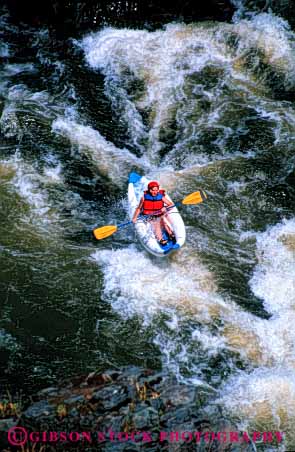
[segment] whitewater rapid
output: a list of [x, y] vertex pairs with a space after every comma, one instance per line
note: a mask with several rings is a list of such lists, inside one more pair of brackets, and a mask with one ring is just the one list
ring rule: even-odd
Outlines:
[[[282, 430], [286, 435], [286, 450], [294, 447], [295, 395], [294, 389], [295, 337], [293, 325], [295, 318], [295, 211], [288, 199], [295, 164], [294, 151], [295, 111], [287, 96], [295, 86], [295, 37], [287, 22], [269, 12], [243, 18], [237, 14], [233, 23], [170, 24], [157, 31], [105, 28], [72, 43], [74, 50], [84, 54], [78, 70], [91, 71], [109, 103], [105, 108], [112, 121], [108, 129], [102, 127], [98, 116], [89, 121], [92, 111], [83, 104], [85, 97], [90, 105], [96, 102], [87, 91], [79, 98], [79, 82], [66, 79], [68, 62], [60, 62], [56, 54], [50, 56], [47, 48], [48, 32], [39, 32], [34, 41], [37, 62], [13, 63], [13, 46], [0, 42], [0, 56], [6, 60], [1, 69], [0, 91], [2, 104], [0, 125], [3, 141], [0, 165], [0, 194], [7, 213], [2, 236], [14, 237], [15, 243], [1, 242], [2, 254], [29, 260], [31, 280], [25, 280], [25, 289], [42, 276], [34, 261], [42, 256], [43, 273], [48, 269], [41, 302], [55, 312], [61, 326], [53, 341], [56, 352], [65, 341], [69, 368], [77, 359], [72, 350], [88, 350], [94, 362], [112, 364], [113, 355], [121, 355], [126, 336], [134, 334], [134, 346], [146, 334], [159, 353], [163, 369], [174, 374], [181, 381], [212, 388], [211, 407], [217, 404], [228, 417], [238, 421], [243, 430]], [[187, 246], [161, 263], [141, 249], [131, 227], [100, 243], [91, 242], [91, 230], [99, 225], [119, 223], [127, 218], [126, 199], [128, 173], [135, 170], [158, 180], [173, 198], [180, 200], [189, 193], [202, 188], [208, 195], [207, 201], [197, 206], [182, 207], [187, 230]], [[40, 66], [51, 72], [50, 89], [29, 86], [28, 78], [38, 78]], [[2, 343], [14, 354], [19, 353], [17, 339], [0, 328]], [[73, 342], [68, 342], [63, 327], [74, 324]], [[125, 130], [124, 140], [117, 137], [117, 123]], [[38, 329], [38, 347], [47, 340]], [[54, 299], [46, 300], [50, 290], [56, 290]], [[33, 301], [34, 312], [44, 305]], [[11, 307], [7, 306], [4, 316], [9, 320]], [[138, 321], [138, 332], [132, 328], [132, 321]], [[51, 87], [60, 84], [60, 92]]]

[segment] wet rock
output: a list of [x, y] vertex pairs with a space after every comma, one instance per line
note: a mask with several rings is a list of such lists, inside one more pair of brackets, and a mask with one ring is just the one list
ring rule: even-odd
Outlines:
[[[65, 450], [73, 452], [106, 452], [145, 451], [150, 452], [162, 450], [173, 451], [190, 451], [196, 445], [183, 440], [178, 442], [168, 441], [159, 442], [160, 432], [193, 432], [220, 431], [227, 428], [237, 430], [235, 426], [220, 422], [224, 419], [216, 409], [209, 417], [203, 412], [203, 405], [207, 406], [212, 393], [209, 389], [179, 384], [174, 377], [134, 367], [130, 367], [117, 372], [107, 371], [100, 373], [93, 373], [82, 379], [76, 378], [65, 383], [60, 388], [50, 388], [39, 392], [37, 396], [38, 400], [24, 412], [18, 424], [32, 431], [90, 432], [93, 439], [93, 444], [73, 445], [70, 441], [57, 443], [52, 448], [52, 452], [64, 452]], [[222, 452], [219, 446], [212, 443], [212, 452]], [[200, 444], [200, 450], [208, 451]], [[111, 439], [110, 432], [114, 433], [115, 437]]]
[[156, 373], [149, 376], [144, 376], [139, 379], [139, 381], [143, 380], [146, 384], [155, 386], [153, 385], [161, 384], [163, 380], [164, 377], [162, 373]]
[[4, 419], [0, 420], [0, 432], [6, 432], [11, 428], [15, 426], [16, 426], [18, 421], [13, 418], [6, 418], [8, 419]]
[[158, 397], [150, 400], [149, 401], [150, 406], [152, 406], [155, 410], [159, 412], [160, 411], [164, 411], [165, 407], [165, 405], [160, 397]]
[[193, 412], [193, 410], [189, 407], [183, 407], [181, 408], [169, 410], [162, 416], [161, 417], [161, 423], [166, 427], [171, 430], [175, 430], [176, 426], [181, 422], [185, 422], [191, 419]]
[[134, 412], [133, 418], [133, 422], [137, 430], [142, 430], [157, 426], [159, 423], [159, 416], [157, 412], [154, 408], [150, 407], [146, 407], [135, 413]]
[[59, 390], [55, 387], [48, 387], [50, 388], [46, 388], [38, 392], [37, 395], [40, 397], [45, 397], [50, 395], [51, 396], [57, 395]]
[[110, 415], [109, 418], [105, 417], [103, 421], [100, 422], [99, 426], [101, 430], [106, 431], [113, 430], [111, 431], [118, 432], [124, 430], [124, 429], [128, 423], [129, 419], [126, 418], [126, 416], [120, 416], [122, 415], [116, 416], [114, 413], [111, 417]]
[[72, 395], [74, 396], [67, 398], [69, 399], [65, 399], [63, 403], [67, 405], [73, 405], [75, 404], [84, 402], [85, 399], [83, 395]]
[[161, 393], [161, 397], [164, 403], [170, 403], [174, 406], [184, 405], [188, 404], [195, 403], [197, 396], [197, 391], [196, 387], [174, 384], [172, 384], [165, 390]]
[[139, 381], [141, 377], [144, 377], [144, 370], [134, 366], [129, 366], [131, 367], [126, 368], [124, 372], [124, 374], [122, 374], [118, 377], [118, 381], [126, 381], [132, 384], [133, 383], [136, 381]]
[[73, 418], [77, 417], [79, 414], [79, 412], [77, 408], [76, 407], [72, 409], [71, 409], [69, 413], [69, 415]]
[[7, 418], [5, 419], [1, 419], [0, 422], [0, 450], [2, 451], [6, 450], [9, 452], [8, 448], [10, 445], [8, 441], [8, 437], [7, 432], [12, 428], [16, 427], [19, 421], [13, 418]]
[[110, 383], [116, 380], [119, 375], [119, 373], [114, 371], [111, 371], [107, 373], [101, 373], [97, 374], [96, 372], [93, 372], [88, 375], [86, 379], [86, 383], [89, 385], [100, 385], [108, 383]]
[[30, 421], [38, 420], [38, 419], [46, 417], [47, 418], [52, 418], [55, 416], [56, 412], [55, 408], [45, 400], [40, 400], [42, 401], [37, 402], [31, 406], [23, 413], [23, 417]]
[[131, 401], [128, 395], [123, 387], [111, 385], [111, 386], [104, 388], [94, 392], [92, 398], [92, 402], [99, 402], [99, 409], [105, 411], [109, 410], [118, 409], [122, 404], [126, 404]]
[[121, 452], [125, 451], [132, 452], [140, 452], [140, 445], [134, 445], [136, 444], [131, 445], [130, 443], [117, 443], [119, 444], [107, 443], [104, 450], [107, 452]]

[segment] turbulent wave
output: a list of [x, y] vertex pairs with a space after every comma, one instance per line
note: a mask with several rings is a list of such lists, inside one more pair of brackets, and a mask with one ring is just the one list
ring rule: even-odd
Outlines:
[[[166, 164], [184, 168], [194, 165], [208, 163], [217, 159], [230, 157], [232, 153], [252, 156], [252, 147], [243, 142], [241, 134], [247, 135], [247, 124], [242, 125], [247, 117], [260, 121], [264, 118], [265, 137], [259, 137], [265, 142], [255, 144], [269, 146], [273, 140], [273, 121], [279, 129], [284, 119], [278, 115], [278, 104], [271, 99], [270, 86], [277, 82], [281, 91], [283, 85], [292, 91], [294, 85], [294, 36], [284, 21], [268, 14], [260, 14], [249, 20], [245, 20], [233, 25], [217, 24], [192, 26], [170, 25], [165, 30], [152, 33], [145, 31], [106, 29], [97, 34], [86, 37], [81, 44], [85, 52], [87, 62], [94, 69], [102, 71], [106, 78], [106, 94], [123, 109], [121, 113], [131, 128], [136, 126], [135, 135], [138, 139], [146, 128], [147, 139], [146, 151], [152, 161], [160, 162], [163, 156]], [[270, 98], [265, 100], [268, 93]]]
[[75, 123], [75, 122], [63, 119], [59, 119], [53, 122], [53, 131], [69, 139], [71, 143], [76, 145], [94, 161], [97, 166], [100, 173], [106, 177], [108, 177], [115, 183], [120, 186], [125, 182], [132, 167], [141, 169], [148, 168], [146, 160], [137, 158], [126, 149], [120, 150], [111, 143], [106, 141], [99, 133], [90, 127]]
[[[272, 227], [266, 222], [275, 223], [284, 210], [265, 188], [278, 184], [293, 169], [292, 134], [294, 130], [294, 110], [286, 96], [295, 88], [294, 35], [285, 21], [271, 14], [262, 13], [228, 24], [168, 25], [165, 30], [155, 32], [109, 29], [87, 36], [81, 43], [88, 65], [105, 75], [105, 91], [129, 125], [130, 138], [136, 143], [135, 137], [146, 141], [146, 156], [151, 164], [159, 164], [161, 181], [174, 191], [193, 190], [196, 178], [204, 183], [218, 201], [201, 218], [206, 232], [199, 229], [199, 236], [191, 230], [190, 250], [168, 261], [165, 267], [155, 262], [150, 266], [150, 259], [134, 248], [98, 252], [94, 256], [104, 271], [104, 297], [125, 319], [137, 314], [156, 329], [155, 341], [163, 352], [163, 364], [182, 379], [199, 384], [206, 381], [220, 390], [220, 405], [246, 428], [267, 428], [267, 420], [276, 429], [285, 431], [290, 442], [293, 413], [283, 414], [283, 405], [293, 391], [292, 381], [287, 382], [294, 366], [294, 337], [288, 325], [294, 316], [292, 293], [294, 288], [292, 241], [287, 232], [293, 233], [293, 220]], [[245, 311], [247, 303], [241, 307], [232, 290], [220, 293], [220, 285], [225, 288], [224, 265], [233, 285], [238, 283], [238, 272], [243, 273], [248, 287], [248, 306], [255, 295], [271, 318], [263, 319]], [[227, 363], [218, 371], [233, 375], [225, 383], [210, 370], [205, 374], [204, 368], [210, 368], [214, 359]], [[275, 153], [281, 155], [272, 180], [265, 165], [272, 160]], [[199, 214], [191, 210], [185, 216], [194, 224]], [[222, 259], [223, 271], [213, 257], [215, 253]], [[266, 219], [263, 227], [259, 219], [260, 212], [264, 212]], [[209, 217], [213, 222], [213, 238], [209, 232]], [[230, 265], [239, 265], [236, 274]], [[244, 362], [242, 371], [237, 356]], [[260, 227], [267, 228], [267, 232], [259, 232]], [[283, 104], [277, 96], [287, 99]], [[263, 407], [256, 404], [262, 398]], [[219, 223], [213, 219], [213, 214], [218, 217]]]

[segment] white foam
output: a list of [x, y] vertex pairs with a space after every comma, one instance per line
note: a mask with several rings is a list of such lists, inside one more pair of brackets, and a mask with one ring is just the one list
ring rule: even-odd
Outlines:
[[44, 174], [46, 177], [49, 183], [62, 183], [63, 181], [62, 169], [63, 169], [61, 164], [59, 162], [55, 167], [49, 166], [44, 168]]
[[[144, 88], [140, 97], [131, 103], [126, 93], [120, 97], [120, 102], [125, 104], [127, 123], [139, 124], [137, 110], [151, 108], [154, 114], [150, 116], [151, 126], [149, 133], [147, 149], [150, 159], [157, 161], [161, 145], [159, 137], [160, 128], [170, 119], [176, 104], [184, 101], [184, 82], [186, 75], [200, 70], [212, 62], [216, 64], [225, 64], [228, 60], [225, 50], [221, 51], [219, 42], [212, 40], [213, 31], [204, 28], [176, 24], [167, 26], [165, 30], [152, 33], [145, 31], [108, 28], [97, 34], [88, 36], [82, 41], [81, 45], [85, 52], [87, 60], [91, 67], [101, 70], [106, 76], [108, 87], [107, 93], [113, 100], [116, 95], [118, 86], [122, 91], [123, 87], [122, 80], [128, 77], [126, 70], [134, 77], [144, 82]], [[136, 127], [134, 134], [138, 136], [139, 127]]]
[[[145, 31], [108, 28], [86, 37], [81, 44], [89, 65], [105, 75], [107, 93], [114, 105], [121, 107], [134, 141], [148, 137], [147, 145], [148, 167], [158, 160], [162, 147], [160, 131], [176, 120], [179, 132], [177, 143], [166, 159], [175, 166], [179, 157], [185, 174], [201, 173], [200, 166], [218, 159], [233, 159], [243, 154], [238, 152], [226, 153], [224, 149], [227, 141], [236, 130], [228, 120], [230, 104], [238, 98], [236, 105], [256, 111], [257, 116], [269, 122], [277, 143], [284, 141], [286, 132], [294, 131], [294, 114], [293, 110], [267, 98], [268, 88], [264, 71], [256, 71], [261, 62], [281, 78], [287, 89], [295, 83], [295, 58], [294, 35], [286, 22], [271, 14], [257, 14], [231, 24], [219, 24], [169, 25], [163, 30], [152, 33]], [[199, 382], [197, 357], [200, 350], [209, 356], [226, 349], [240, 356], [248, 370], [234, 375], [224, 390], [231, 395], [221, 400], [230, 413], [259, 425], [259, 408], [265, 404], [271, 408], [265, 411], [277, 429], [286, 427], [281, 415], [286, 398], [294, 399], [294, 379], [291, 375], [295, 366], [295, 335], [293, 325], [295, 320], [294, 259], [291, 236], [295, 234], [295, 226], [292, 221], [283, 223], [261, 234], [242, 230], [246, 227], [237, 220], [235, 234], [240, 233], [240, 241], [257, 239], [258, 261], [250, 285], [254, 294], [262, 299], [267, 310], [275, 315], [269, 320], [260, 319], [219, 296], [213, 275], [200, 261], [196, 249], [184, 250], [161, 264], [133, 246], [125, 249], [99, 251], [92, 256], [99, 264], [104, 274], [103, 296], [124, 319], [139, 315], [149, 327], [164, 313], [167, 317], [164, 330], [156, 331], [154, 340], [161, 350], [165, 364], [181, 379], [182, 367], [195, 374], [195, 381]], [[95, 132], [79, 125], [68, 124], [56, 127], [74, 143], [85, 149], [98, 163], [100, 171], [104, 171], [119, 183], [128, 171], [121, 162], [129, 153], [116, 149]], [[218, 148], [216, 155], [209, 155], [205, 145], [197, 145], [202, 132], [211, 128], [219, 133], [213, 144]], [[207, 88], [197, 77], [205, 69], [216, 69], [216, 82]], [[182, 341], [182, 327], [187, 317], [201, 324], [203, 328], [190, 329], [189, 340]], [[135, 99], [127, 95], [126, 82], [140, 80], [144, 85]], [[227, 186], [239, 197], [246, 182], [242, 179]], [[150, 110], [147, 130], [143, 125], [138, 113]], [[210, 104], [208, 111], [197, 110], [199, 96]], [[294, 413], [288, 404], [287, 422], [293, 422]], [[251, 182], [266, 179], [263, 172], [255, 175]], [[189, 77], [196, 78], [192, 89], [187, 91]], [[110, 166], [101, 162], [103, 156], [111, 156]], [[242, 158], [255, 156], [254, 151], [250, 150]], [[177, 177], [173, 176], [168, 184], [177, 184]], [[230, 43], [229, 36], [235, 38], [235, 48]], [[195, 146], [191, 155], [188, 148], [192, 142]], [[225, 222], [227, 211], [219, 217]], [[161, 176], [165, 180], [165, 175], [161, 166]], [[231, 90], [233, 100], [227, 93]], [[272, 392], [274, 408], [272, 413]]]
[[21, 64], [6, 64], [4, 67], [4, 75], [9, 77], [12, 76], [22, 73], [32, 73], [37, 71], [37, 70], [34, 64], [30, 63], [25, 63]]
[[[225, 408], [228, 413], [240, 419], [241, 425], [263, 431], [269, 431], [274, 430], [286, 432], [287, 440], [287, 451], [295, 446], [294, 439], [295, 417], [295, 380], [294, 376], [295, 362], [295, 331], [293, 327], [295, 320], [295, 219], [290, 219], [269, 228], [263, 233], [256, 234], [258, 263], [255, 269], [250, 284], [255, 295], [262, 298], [267, 309], [274, 314], [270, 320], [254, 319], [247, 322], [248, 313], [233, 319], [231, 332], [227, 331], [227, 336], [230, 343], [242, 346], [251, 360], [259, 367], [250, 373], [240, 372], [237, 376], [233, 376], [223, 387], [220, 402]], [[245, 340], [243, 345], [236, 337], [242, 338], [244, 333]]]
[[[216, 288], [211, 275], [201, 263], [196, 264], [197, 256], [189, 256], [179, 255], [167, 263], [152, 262], [147, 254], [132, 247], [113, 251], [106, 250], [96, 252], [92, 257], [103, 267], [105, 280], [104, 291], [105, 296], [119, 312], [129, 317], [136, 313], [142, 315], [147, 322], [151, 322], [154, 314], [158, 313], [166, 306], [176, 308], [182, 306], [184, 310], [201, 313], [202, 320], [208, 322], [208, 310], [209, 299], [220, 306], [225, 304], [215, 293]], [[197, 273], [192, 266], [193, 262], [198, 268]]]
[[[169, 319], [166, 323], [169, 330], [178, 331], [187, 315], [203, 325], [203, 329], [195, 328], [191, 333], [191, 344], [196, 340], [197, 348], [206, 351], [208, 357], [226, 349], [239, 353], [243, 360], [251, 366], [270, 367], [274, 375], [283, 366], [295, 369], [295, 331], [291, 326], [295, 321], [294, 290], [285, 292], [282, 288], [287, 274], [290, 280], [285, 283], [289, 289], [294, 286], [294, 253], [284, 249], [284, 244], [273, 243], [291, 231], [295, 232], [295, 222], [291, 222], [285, 226], [280, 225], [260, 238], [264, 248], [271, 243], [271, 251], [266, 253], [263, 269], [256, 268], [251, 286], [256, 295], [262, 295], [254, 288], [263, 285], [262, 293], [271, 295], [271, 302], [267, 299], [267, 308], [277, 314], [269, 320], [260, 319], [243, 310], [228, 300], [224, 300], [218, 295], [213, 276], [198, 260], [197, 255], [191, 248], [189, 254], [184, 251], [163, 264], [153, 260], [147, 255], [133, 246], [123, 250], [97, 252], [92, 256], [102, 268], [104, 273], [104, 297], [123, 318], [130, 318], [137, 314], [143, 317], [145, 326], [151, 324], [154, 318], [166, 311]], [[185, 363], [191, 370], [195, 365], [190, 357], [192, 352], [190, 342], [183, 343], [181, 347], [175, 336], [171, 339], [170, 334], [163, 332], [157, 332], [155, 341], [161, 348], [165, 362], [182, 378], [180, 367]], [[272, 272], [277, 267], [281, 279], [275, 290], [272, 285]], [[222, 325], [213, 334], [210, 330], [216, 319], [220, 320]], [[270, 280], [270, 290], [269, 292], [265, 280], [266, 272]], [[256, 233], [251, 233], [249, 237], [254, 238]], [[283, 265], [282, 273], [280, 269], [281, 261]], [[289, 300], [284, 299], [289, 293]], [[258, 249], [260, 248], [258, 235]], [[288, 272], [290, 264], [292, 269]]]
[[14, 352], [18, 350], [20, 348], [16, 340], [13, 336], [2, 329], [0, 329], [0, 347], [3, 349], [7, 349], [10, 351]]
[[239, 42], [238, 55], [242, 56], [245, 51], [254, 48], [259, 49], [263, 51], [264, 57], [271, 66], [277, 70], [280, 75], [284, 76], [286, 87], [295, 83], [295, 47], [294, 40], [295, 34], [290, 30], [290, 26], [285, 20], [270, 13], [261, 13], [255, 15], [249, 20], [241, 20], [234, 25], [234, 29], [242, 39]]
[[133, 155], [126, 149], [120, 149], [109, 142], [97, 131], [92, 128], [64, 118], [60, 118], [53, 122], [52, 127], [53, 131], [69, 139], [72, 145], [78, 146], [80, 152], [84, 153], [94, 161], [97, 166], [100, 173], [110, 178], [115, 183], [120, 186], [123, 184], [125, 185], [131, 168], [135, 166], [147, 169], [147, 165], [146, 160], [142, 158], [140, 159]]
[[39, 121], [43, 120], [48, 123], [56, 117], [57, 113], [62, 114], [65, 109], [65, 105], [56, 103], [50, 95], [46, 91], [34, 92], [28, 89], [26, 85], [20, 84], [11, 86], [6, 90], [7, 86], [5, 85], [0, 87], [3, 91], [4, 96], [6, 100], [0, 119], [0, 127], [3, 134], [7, 137], [11, 137], [16, 136], [20, 139], [24, 130], [27, 126], [25, 120], [23, 123], [18, 116], [18, 112], [25, 112], [29, 115], [37, 115]]
[[236, 9], [236, 10], [234, 13], [232, 20], [233, 22], [237, 22], [239, 21], [244, 17], [245, 13], [247, 10], [244, 4], [244, 0], [229, 0]]
[[[102, 269], [104, 276], [103, 299], [111, 303], [112, 307], [124, 320], [137, 316], [141, 318], [145, 327], [153, 327], [165, 313], [165, 327], [156, 328], [154, 342], [161, 350], [164, 366], [169, 368], [179, 379], [183, 379], [183, 370], [185, 366], [191, 376], [185, 380], [200, 384], [201, 380], [196, 377], [200, 364], [194, 355], [200, 351], [209, 358], [228, 348], [226, 339], [217, 331], [209, 331], [215, 318], [226, 317], [228, 312], [234, 312], [238, 316], [239, 309], [227, 304], [216, 292], [216, 287], [213, 277], [203, 264], [199, 261], [196, 253], [183, 252], [164, 262], [157, 261], [133, 245], [125, 249], [96, 251], [92, 256]], [[181, 333], [184, 325], [190, 318], [203, 325], [201, 330], [196, 326], [190, 326], [185, 338]]]
[[[268, 228], [265, 233], [257, 234], [257, 250], [258, 264], [255, 269], [253, 276], [250, 282], [251, 287], [254, 293], [259, 297], [263, 299], [267, 309], [271, 312], [281, 315], [285, 310], [289, 311], [295, 309], [295, 219], [290, 220], [286, 220], [276, 226]], [[286, 246], [289, 240], [290, 247]]]
[[273, 432], [278, 431], [284, 434], [284, 447], [280, 450], [294, 450], [295, 442], [294, 438], [295, 420], [295, 385], [294, 370], [286, 368], [279, 368], [274, 373], [273, 369], [257, 369], [249, 375], [242, 374], [229, 380], [222, 391], [223, 395], [217, 403], [222, 404], [224, 414], [228, 414], [233, 415], [240, 420], [240, 426], [242, 430], [250, 428], [251, 430]]
[[8, 44], [0, 40], [0, 57], [3, 58], [8, 58], [11, 54], [11, 52], [9, 48]]
[[[267, 59], [267, 64], [280, 74], [287, 88], [295, 82], [295, 56], [294, 35], [288, 28], [288, 24], [274, 15], [265, 13], [231, 24], [196, 24], [192, 25], [170, 24], [163, 30], [151, 33], [144, 30], [137, 30], [106, 28], [98, 33], [89, 35], [79, 44], [85, 52], [86, 59], [91, 68], [104, 72], [106, 84], [106, 93], [114, 104], [114, 108], [121, 111], [130, 129], [133, 141], [142, 150], [141, 141], [146, 141], [146, 150], [150, 163], [159, 163], [159, 154], [163, 146], [160, 132], [169, 126], [169, 121], [177, 121], [178, 137], [177, 142], [162, 164], [162, 169], [177, 165], [181, 153], [181, 168], [202, 165], [216, 159], [232, 158], [232, 153], [225, 153], [227, 140], [235, 133], [234, 129], [223, 123], [223, 116], [227, 116], [230, 103], [224, 100], [224, 87], [232, 88], [234, 97], [237, 89], [245, 97], [247, 106], [255, 109], [258, 115], [274, 123], [273, 129], [278, 143], [283, 138], [284, 126], [295, 126], [294, 113], [281, 111], [277, 102], [266, 102], [258, 92], [268, 93], [265, 80], [254, 73], [255, 65], [260, 63], [262, 57], [258, 51], [263, 50], [263, 64]], [[221, 71], [223, 80], [219, 79], [211, 88], [206, 88], [201, 82], [188, 89], [189, 77], [199, 74], [204, 69]], [[213, 144], [218, 147], [218, 152], [209, 156], [203, 145], [197, 145], [205, 129], [214, 130], [218, 135]], [[142, 84], [141, 90], [135, 98], [128, 96], [125, 85], [138, 79]], [[252, 49], [257, 49], [257, 57], [249, 71], [248, 63], [243, 67], [244, 56]], [[198, 110], [198, 102], [193, 93], [208, 101], [212, 105], [208, 112]], [[149, 129], [144, 128], [139, 114], [142, 110], [149, 111]], [[237, 49], [233, 49], [227, 39], [227, 34], [240, 36]], [[241, 156], [250, 158], [255, 154], [250, 150], [246, 153], [235, 152], [235, 157]]]
[[17, 158], [15, 161], [16, 165], [16, 174], [12, 181], [12, 183], [20, 196], [32, 207], [32, 212], [36, 214], [39, 219], [44, 221], [46, 219], [46, 215], [50, 209], [46, 195], [40, 191], [39, 182], [40, 179], [38, 173], [29, 165], [24, 163], [21, 159]]
[[6, 173], [8, 173], [9, 177], [7, 184], [8, 189], [16, 194], [30, 207], [29, 211], [25, 213], [23, 219], [35, 225], [48, 225], [56, 222], [57, 216], [50, 203], [46, 190], [44, 190], [44, 183], [50, 183], [51, 179], [50, 176], [41, 176], [33, 166], [27, 163], [20, 157], [19, 153], [16, 153], [14, 157], [8, 160], [1, 162], [1, 166], [7, 169]]

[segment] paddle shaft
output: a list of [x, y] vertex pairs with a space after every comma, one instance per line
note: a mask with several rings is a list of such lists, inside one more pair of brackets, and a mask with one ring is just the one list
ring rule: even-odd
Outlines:
[[[114, 225], [109, 225], [97, 228], [93, 231], [95, 238], [99, 240], [107, 237], [111, 235], [117, 231], [117, 230], [127, 226], [135, 223], [138, 219], [142, 220], [147, 219], [156, 215], [162, 213], [162, 210], [158, 210], [151, 214], [147, 215], [139, 215], [135, 222], [131, 221], [120, 224], [116, 226]], [[191, 194], [187, 196], [181, 201], [166, 207], [166, 211], [170, 210], [176, 206], [183, 204], [185, 205], [190, 204], [197, 204], [204, 201], [207, 197], [206, 193], [202, 191], [191, 193]]]
[[[159, 210], [152, 214], [148, 215], [140, 215], [137, 219], [136, 221], [150, 217], [154, 216], [156, 214], [161, 212], [161, 210]], [[117, 229], [119, 229], [129, 225], [133, 223], [133, 221], [131, 221], [117, 225]], [[178, 202], [166, 208], [166, 210], [169, 210], [176, 206], [182, 204]]]

